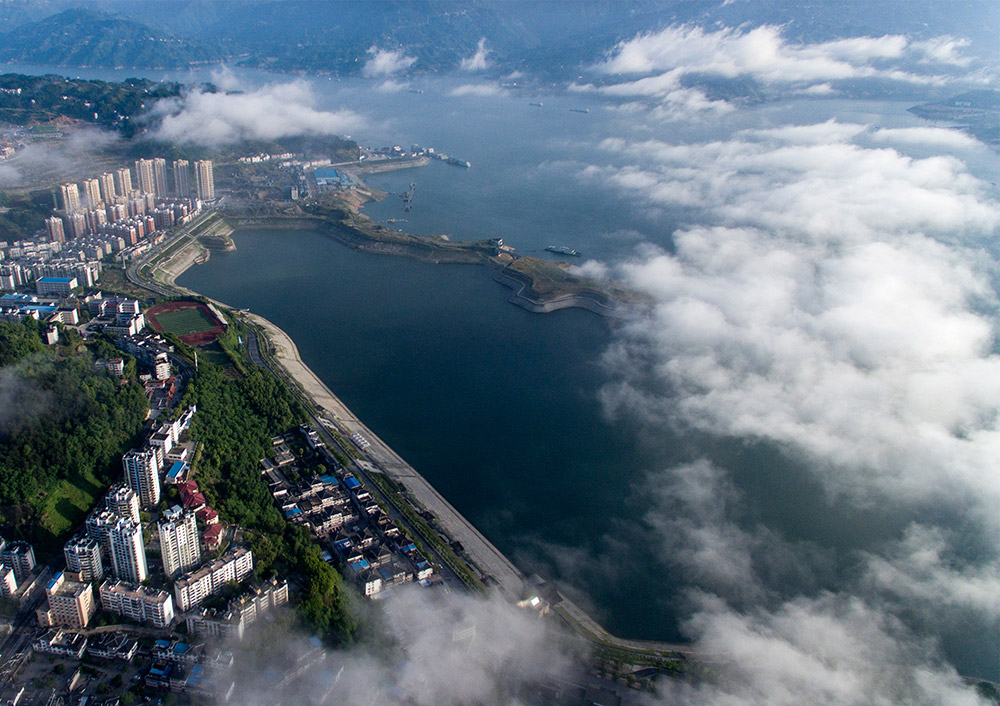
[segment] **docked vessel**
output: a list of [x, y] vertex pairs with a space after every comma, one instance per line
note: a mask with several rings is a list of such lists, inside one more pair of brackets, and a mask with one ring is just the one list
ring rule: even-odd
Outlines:
[[471, 167], [471, 163], [467, 161], [458, 159], [453, 157], [446, 157], [443, 161], [450, 165], [459, 166], [466, 168]]
[[548, 246], [544, 250], [558, 254], [576, 257], [580, 257], [581, 253], [578, 251], [565, 246]]

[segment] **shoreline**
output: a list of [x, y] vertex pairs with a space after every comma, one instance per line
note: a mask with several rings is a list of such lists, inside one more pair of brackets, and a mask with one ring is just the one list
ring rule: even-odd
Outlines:
[[[498, 549], [418, 472], [355, 415], [301, 358], [293, 339], [281, 328], [263, 316], [243, 311], [177, 284], [173, 281], [194, 264], [197, 255], [188, 254], [189, 249], [198, 252], [204, 248], [193, 238], [160, 268], [169, 271], [169, 280], [159, 280], [181, 293], [206, 298], [248, 320], [263, 332], [268, 345], [273, 347], [273, 358], [313, 404], [319, 417], [348, 436], [357, 431], [372, 444], [366, 451], [381, 468], [363, 469], [383, 473], [404, 487], [423, 507], [434, 515], [451, 540], [460, 542], [476, 569], [493, 578], [501, 593], [514, 602], [522, 600], [533, 583]], [[552, 612], [564, 626], [598, 646], [643, 655], [664, 658], [693, 657], [697, 654], [689, 644], [630, 639], [614, 636], [552, 584], [538, 589], [549, 601]]]

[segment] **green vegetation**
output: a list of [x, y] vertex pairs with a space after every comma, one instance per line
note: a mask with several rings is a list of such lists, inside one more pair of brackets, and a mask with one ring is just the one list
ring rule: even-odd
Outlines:
[[181, 336], [188, 334], [205, 332], [215, 328], [215, 324], [209, 320], [202, 310], [197, 307], [183, 309], [171, 312], [155, 313], [154, 318], [166, 332]]
[[47, 190], [38, 190], [26, 195], [0, 192], [0, 239], [9, 241], [26, 239], [32, 236], [37, 231], [44, 229], [44, 219], [51, 214], [53, 205], [52, 194]]
[[319, 546], [302, 528], [287, 524], [276, 507], [259, 470], [259, 461], [271, 446], [270, 438], [305, 420], [304, 410], [277, 378], [255, 367], [240, 365], [245, 374], [236, 380], [222, 368], [210, 363], [201, 365], [184, 403], [198, 403], [199, 410], [192, 423], [191, 436], [203, 444], [204, 452], [198, 465], [197, 479], [208, 500], [226, 521], [239, 524], [247, 530], [248, 543], [255, 554], [258, 573], [267, 573], [272, 567], [286, 574], [302, 575], [304, 588], [299, 607], [300, 618], [308, 628], [324, 635], [330, 642], [343, 643], [352, 640], [357, 627], [348, 609], [348, 598], [342, 577], [320, 557]]
[[[128, 449], [142, 428], [149, 407], [141, 387], [128, 377], [123, 383], [101, 373], [94, 366], [94, 359], [120, 355], [106, 339], [98, 339], [85, 348], [76, 337], [65, 337], [72, 343], [56, 347], [43, 347], [37, 322], [29, 319], [20, 324], [0, 323], [0, 387], [19, 401], [0, 414], [0, 521], [6, 530], [35, 543], [43, 553], [54, 548], [81, 520], [120, 469], [120, 456]], [[131, 359], [127, 371], [134, 377], [135, 365]]]
[[72, 8], [35, 22], [28, 23], [3, 35], [0, 44], [0, 60], [11, 62], [31, 62], [56, 65], [115, 67], [181, 67], [198, 62], [221, 60], [224, 56], [216, 44], [194, 40], [182, 40], [161, 34], [140, 23], [81, 8]]
[[58, 118], [68, 118], [93, 123], [121, 131], [126, 137], [134, 134], [131, 118], [150, 106], [157, 99], [180, 96], [181, 87], [180, 83], [159, 83], [144, 79], [131, 78], [119, 83], [111, 83], [99, 80], [69, 79], [54, 75], [34, 76], [19, 74], [2, 74], [0, 78], [0, 88], [15, 91], [20, 88], [20, 93], [0, 92], [0, 121], [21, 125], [32, 125], [49, 122]]

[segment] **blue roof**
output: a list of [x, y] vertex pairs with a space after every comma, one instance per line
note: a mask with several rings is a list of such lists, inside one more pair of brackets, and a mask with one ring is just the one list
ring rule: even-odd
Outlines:
[[349, 561], [350, 565], [355, 568], [365, 569], [371, 566], [369, 562], [365, 558], [361, 558], [353, 561]]
[[155, 643], [155, 647], [165, 648], [170, 646], [170, 641], [162, 639], [158, 639]]
[[173, 651], [176, 654], [182, 654], [186, 653], [189, 649], [189, 645], [185, 643], [178, 643], [174, 646]]
[[285, 516], [288, 517], [301, 514], [301, 510], [298, 508], [291, 508], [285, 512]]
[[335, 476], [327, 475], [323, 475], [319, 478], [324, 482], [330, 484], [336, 485], [339, 481]]
[[187, 681], [187, 684], [192, 685], [198, 684], [201, 680], [204, 669], [203, 665], [198, 664], [192, 667], [190, 675]]
[[185, 462], [177, 461], [172, 465], [170, 470], [167, 474], [167, 479], [175, 479], [186, 469], [187, 465]]
[[315, 170], [315, 175], [320, 178], [334, 178], [336, 179], [340, 177], [339, 173], [336, 169], [328, 168], [319, 168]]
[[344, 483], [348, 488], [353, 490], [361, 485], [359, 481], [351, 475], [349, 475], [344, 479]]
[[38, 282], [49, 283], [67, 283], [71, 282], [73, 278], [55, 277], [42, 277], [37, 280]]

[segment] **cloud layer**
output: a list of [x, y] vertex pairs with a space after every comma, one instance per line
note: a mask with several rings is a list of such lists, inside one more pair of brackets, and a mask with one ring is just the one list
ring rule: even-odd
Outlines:
[[363, 66], [363, 75], [370, 77], [386, 77], [404, 71], [412, 66], [416, 61], [415, 57], [407, 56], [403, 50], [388, 50], [373, 46], [368, 49], [369, 58]]
[[157, 121], [152, 134], [158, 139], [180, 143], [192, 143], [213, 146], [232, 144], [244, 140], [266, 140], [298, 135], [337, 135], [357, 129], [363, 123], [358, 115], [347, 109], [333, 112], [317, 110], [314, 106], [315, 98], [308, 84], [302, 80], [285, 83], [271, 84], [244, 92], [212, 93], [201, 91], [192, 92], [179, 99], [160, 100], [152, 109], [151, 116]]

